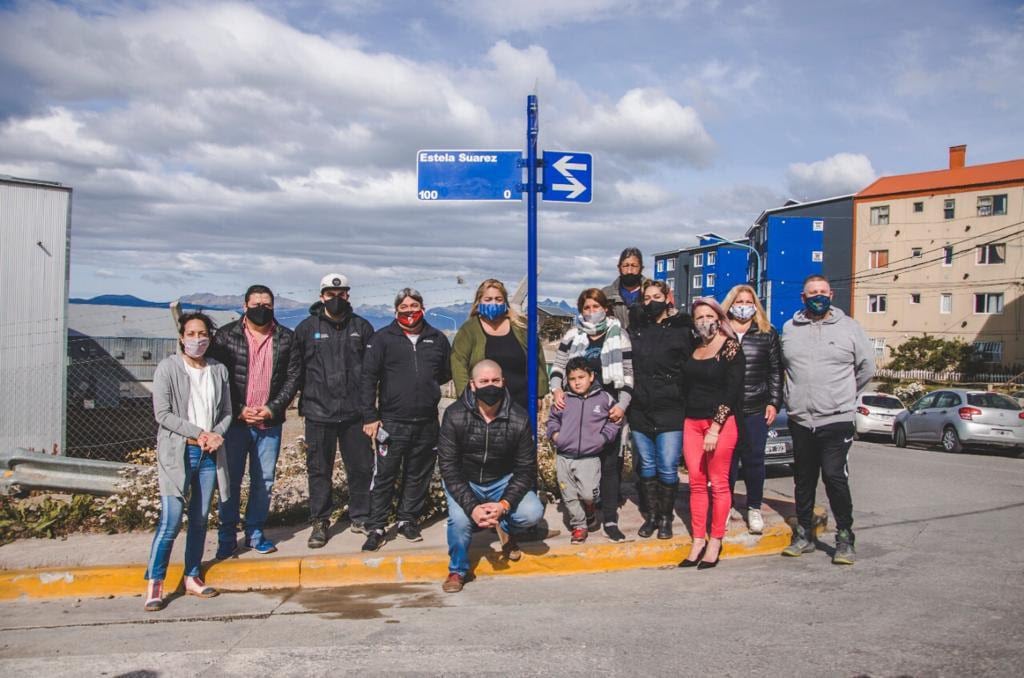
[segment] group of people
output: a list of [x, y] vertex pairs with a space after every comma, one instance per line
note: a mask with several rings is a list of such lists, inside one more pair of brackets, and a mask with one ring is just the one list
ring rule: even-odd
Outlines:
[[[692, 548], [679, 567], [711, 568], [718, 564], [737, 477], [745, 480], [748, 530], [761, 533], [766, 432], [785, 402], [794, 441], [797, 526], [785, 556], [813, 551], [813, 496], [819, 475], [824, 479], [838, 528], [834, 563], [853, 563], [852, 507], [845, 462], [853, 436], [854, 399], [874, 374], [873, 351], [859, 325], [831, 304], [832, 291], [824, 276], [809, 277], [803, 289], [804, 306], [778, 335], [752, 287], [739, 284], [720, 305], [712, 298], [696, 298], [688, 309], [676, 309], [670, 287], [644, 277], [641, 251], [628, 247], [619, 257], [617, 278], [605, 288], [586, 288], [577, 299], [578, 316], [559, 343], [549, 374], [544, 360], [528, 365], [526, 324], [500, 281], [488, 278], [479, 285], [468, 317], [451, 342], [425, 320], [423, 296], [411, 287], [400, 290], [394, 300], [395, 321], [377, 332], [352, 309], [347, 278], [337, 272], [324, 276], [309, 316], [292, 331], [274, 320], [274, 292], [259, 284], [245, 291], [243, 317], [218, 329], [201, 311], [179, 317], [180, 352], [163, 360], [155, 371], [154, 390], [161, 514], [148, 561], [145, 610], [160, 610], [167, 603], [164, 586], [171, 548], [187, 511], [184, 589], [187, 594], [210, 598], [218, 592], [203, 581], [200, 569], [210, 503], [217, 487], [219, 519], [217, 560], [237, 553], [240, 520], [244, 546], [264, 555], [277, 549], [265, 534], [285, 413], [297, 393], [304, 420], [311, 528], [308, 548], [322, 548], [330, 539], [333, 476], [339, 447], [348, 487], [350, 531], [366, 535], [362, 550], [377, 551], [384, 543], [398, 485], [396, 534], [412, 542], [422, 539], [419, 526], [436, 460], [448, 503], [449, 572], [442, 589], [459, 592], [470, 575], [469, 547], [474, 531], [495, 528], [508, 561], [521, 559], [520, 541], [540, 524], [545, 509], [536, 492], [537, 446], [527, 409], [528, 369], [537, 371], [538, 396], [552, 394], [547, 433], [557, 451], [557, 476], [574, 544], [601, 530], [610, 541], [626, 540], [618, 524], [625, 430], [632, 440], [643, 537], [672, 538], [681, 456], [688, 471]], [[454, 380], [457, 398], [437, 421], [442, 385]], [[249, 496], [243, 521], [238, 500], [248, 465]]]

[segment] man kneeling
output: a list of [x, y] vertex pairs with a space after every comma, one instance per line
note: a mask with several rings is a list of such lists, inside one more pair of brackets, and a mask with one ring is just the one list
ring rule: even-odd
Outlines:
[[468, 549], [475, 529], [497, 528], [499, 535], [508, 534], [502, 549], [506, 558], [515, 562], [522, 556], [515, 538], [540, 522], [544, 512], [543, 506], [533, 489], [537, 472], [535, 443], [528, 414], [522, 407], [512, 401], [504, 385], [501, 368], [495, 361], [484, 359], [473, 367], [469, 384], [459, 399], [445, 410], [439, 437], [438, 460], [448, 505], [447, 539], [449, 547], [449, 574], [443, 586], [445, 592], [461, 591], [469, 573]]

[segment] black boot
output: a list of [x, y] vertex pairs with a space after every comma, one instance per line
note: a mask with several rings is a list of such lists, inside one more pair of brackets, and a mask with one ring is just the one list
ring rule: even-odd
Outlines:
[[657, 526], [655, 518], [655, 505], [659, 484], [656, 478], [639, 478], [637, 484], [640, 512], [644, 519], [642, 526], [638, 529], [638, 536], [644, 538], [648, 538], [653, 535]]
[[672, 524], [674, 517], [674, 509], [678, 482], [671, 485], [658, 481], [657, 504], [657, 539], [669, 539], [673, 538]]

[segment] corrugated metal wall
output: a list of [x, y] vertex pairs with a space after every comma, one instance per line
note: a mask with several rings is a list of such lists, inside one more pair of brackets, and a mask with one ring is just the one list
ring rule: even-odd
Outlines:
[[69, 276], [68, 262], [71, 192], [69, 188], [0, 179], [0, 449], [22, 448], [64, 452], [66, 329], [65, 311]]

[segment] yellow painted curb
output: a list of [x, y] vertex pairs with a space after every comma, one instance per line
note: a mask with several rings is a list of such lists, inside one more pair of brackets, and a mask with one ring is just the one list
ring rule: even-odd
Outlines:
[[[388, 583], [441, 581], [447, 574], [448, 558], [446, 553], [433, 551], [390, 554], [321, 555], [253, 560], [231, 560], [215, 562], [205, 572], [206, 583], [226, 591], [295, 588], [320, 588]], [[596, 543], [553, 547], [543, 542], [529, 542], [522, 545], [524, 556], [519, 562], [507, 562], [498, 551], [490, 549], [470, 551], [474, 575], [478, 577], [499, 576], [564, 575], [674, 566], [688, 553], [691, 540], [688, 536], [667, 540], [655, 539], [617, 543]], [[99, 597], [142, 594], [144, 590], [144, 566], [132, 565], [0, 571], [0, 601], [28, 598]], [[777, 554], [789, 543], [792, 533], [788, 524], [782, 522], [769, 526], [760, 536], [738, 531], [726, 536], [721, 558], [726, 559]], [[819, 535], [824, 531], [827, 516], [821, 508], [816, 508], [815, 532]], [[180, 581], [182, 565], [169, 567], [167, 583]]]

